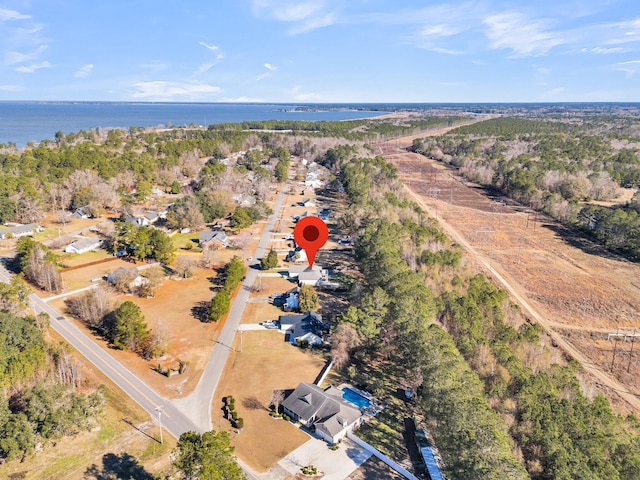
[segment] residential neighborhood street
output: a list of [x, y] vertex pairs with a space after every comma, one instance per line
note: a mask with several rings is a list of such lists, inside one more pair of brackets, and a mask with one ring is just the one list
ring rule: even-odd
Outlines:
[[[229, 353], [232, 349], [233, 340], [238, 329], [245, 306], [249, 300], [249, 294], [260, 270], [250, 267], [230, 310], [217, 342], [213, 349], [201, 378], [195, 390], [187, 397], [175, 400], [175, 404], [190, 417], [193, 422], [208, 430], [211, 428], [211, 404], [220, 378], [224, 369]], [[253, 258], [258, 259], [265, 255], [275, 223], [279, 216], [287, 190], [287, 184], [284, 184], [278, 195], [273, 208], [273, 212], [266, 224]]]
[[[134, 375], [64, 316], [35, 294], [29, 296], [31, 306], [36, 314], [43, 312], [49, 314], [51, 327], [71, 345], [122, 390], [123, 394], [128, 396], [144, 409], [157, 423], [160, 409], [162, 428], [177, 438], [186, 431], [204, 432], [211, 429], [211, 403], [235, 336], [252, 286], [258, 274], [258, 270], [250, 268], [233, 303], [219, 338], [214, 346], [202, 376], [195, 391], [186, 398], [170, 401], [159, 395], [144, 382]], [[284, 184], [279, 193], [273, 208], [273, 213], [268, 220], [253, 257], [257, 259], [263, 256], [269, 243], [274, 225], [279, 217], [288, 186]], [[11, 282], [11, 275], [4, 267], [0, 265], [0, 280], [7, 283]], [[253, 480], [259, 478], [241, 464], [249, 479]]]

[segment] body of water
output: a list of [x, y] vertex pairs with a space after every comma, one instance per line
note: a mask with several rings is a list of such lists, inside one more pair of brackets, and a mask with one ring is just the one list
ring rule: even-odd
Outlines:
[[204, 125], [223, 123], [238, 123], [244, 121], [284, 120], [333, 121], [379, 116], [389, 112], [383, 111], [373, 111], [351, 108], [347, 105], [334, 109], [317, 109], [312, 105], [274, 104], [173, 103], [131, 103], [109, 102], [0, 102], [0, 144], [12, 142], [21, 148], [31, 141], [38, 143], [43, 140], [54, 138], [55, 132], [60, 131], [66, 134], [94, 128], [175, 126]]

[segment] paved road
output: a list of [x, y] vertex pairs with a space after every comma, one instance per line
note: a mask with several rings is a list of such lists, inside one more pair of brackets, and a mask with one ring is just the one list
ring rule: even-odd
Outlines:
[[[123, 395], [129, 396], [154, 418], [157, 418], [156, 407], [163, 407], [162, 420], [163, 427], [177, 438], [186, 431], [192, 430], [204, 432], [204, 430], [194, 423], [167, 400], [156, 393], [106, 352], [77, 327], [36, 295], [32, 293], [29, 298], [32, 307], [36, 314], [43, 312], [47, 313], [51, 319], [51, 328], [59, 334], [94, 365], [123, 390]], [[11, 275], [5, 268], [0, 266], [0, 281], [10, 282]]]
[[[188, 396], [173, 402], [190, 416], [191, 420], [202, 428], [211, 430], [211, 406], [215, 392], [227, 360], [229, 353], [233, 349], [232, 345], [237, 330], [238, 330], [244, 309], [249, 300], [249, 294], [259, 271], [250, 267], [231, 308], [217, 342], [211, 354], [198, 384], [193, 392]], [[287, 184], [285, 184], [279, 193], [273, 208], [273, 213], [266, 224], [257, 248], [253, 255], [254, 261], [264, 256], [276, 221], [278, 220], [287, 190]]]
[[[187, 397], [171, 402], [158, 394], [106, 352], [81, 330], [56, 310], [35, 294], [28, 295], [31, 305], [36, 314], [43, 312], [49, 314], [51, 327], [121, 389], [124, 395], [129, 396], [137, 403], [154, 419], [158, 418], [158, 406], [162, 411], [161, 417], [163, 429], [177, 438], [186, 431], [204, 432], [211, 429], [211, 403], [229, 353], [253, 284], [258, 274], [258, 270], [250, 268], [230, 311], [224, 326], [195, 391]], [[286, 183], [281, 189], [274, 205], [274, 212], [268, 221], [254, 255], [256, 259], [265, 256], [275, 222], [278, 220], [287, 189]], [[0, 264], [0, 281], [9, 283], [12, 275]], [[242, 463], [238, 462], [250, 480], [260, 479]]]

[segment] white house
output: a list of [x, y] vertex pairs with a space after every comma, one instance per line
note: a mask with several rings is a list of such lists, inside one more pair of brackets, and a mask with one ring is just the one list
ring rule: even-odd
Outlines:
[[89, 251], [94, 250], [100, 247], [102, 243], [101, 239], [95, 236], [86, 237], [75, 240], [65, 248], [65, 252], [70, 253], [80, 254], [85, 253]]
[[308, 427], [315, 427], [315, 432], [332, 445], [336, 443], [361, 424], [363, 420], [361, 410], [342, 398], [342, 390], [332, 386], [324, 389], [314, 384], [306, 383], [300, 383], [296, 389], [282, 402], [283, 411], [295, 421], [298, 421]]
[[310, 270], [306, 270], [302, 272], [298, 276], [298, 283], [300, 286], [304, 285], [319, 286], [327, 279], [328, 275], [328, 271], [320, 269], [316, 270], [315, 268]]
[[0, 228], [0, 239], [14, 238], [18, 238], [24, 236], [32, 236], [35, 232], [39, 232], [44, 229], [36, 224], [32, 223], [31, 224], [21, 225], [16, 225], [9, 227]]
[[296, 262], [307, 262], [307, 255], [305, 250], [299, 247], [292, 251], [290, 251], [285, 260], [287, 261]]

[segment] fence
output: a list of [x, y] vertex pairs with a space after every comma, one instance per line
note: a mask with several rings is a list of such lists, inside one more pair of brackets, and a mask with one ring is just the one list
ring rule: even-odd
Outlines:
[[356, 436], [351, 432], [347, 433], [348, 438], [355, 442], [357, 444], [371, 453], [390, 467], [402, 475], [406, 478], [410, 480], [419, 480], [419, 479], [403, 467], [396, 463], [374, 447], [369, 444]]

